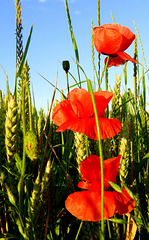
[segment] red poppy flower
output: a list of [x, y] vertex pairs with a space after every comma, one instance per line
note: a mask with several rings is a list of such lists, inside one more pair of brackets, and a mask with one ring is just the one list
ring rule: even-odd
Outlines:
[[[117, 67], [126, 63], [128, 61], [123, 59], [122, 58], [118, 56], [116, 57], [109, 57], [108, 63], [107, 67], [116, 66]], [[105, 61], [105, 65], [107, 63], [107, 59], [108, 59], [106, 56], [104, 63]]]
[[[68, 96], [68, 100], [65, 100], [61, 102], [54, 108], [52, 116], [53, 122], [59, 127], [56, 131], [64, 131], [67, 129], [88, 135], [87, 136], [92, 139], [98, 139], [98, 135], [97, 130], [96, 123], [92, 101], [91, 94], [84, 89], [80, 89], [76, 88], [70, 92]], [[99, 91], [94, 93], [94, 95], [98, 114], [100, 127], [101, 137], [103, 139], [110, 138], [118, 134], [121, 129], [121, 122], [117, 119], [108, 119], [104, 117], [104, 112], [107, 106], [113, 95], [113, 93], [106, 91]]]
[[[73, 215], [79, 219], [86, 221], [101, 221], [101, 196], [100, 163], [100, 158], [95, 155], [90, 155], [87, 159], [81, 162], [81, 166], [80, 170], [82, 174], [82, 181], [77, 185], [80, 187], [89, 190], [85, 191], [80, 191], [70, 194], [66, 200], [65, 205], [68, 211]], [[122, 189], [123, 194], [115, 191], [107, 191], [110, 186], [109, 181], [116, 182], [116, 177], [118, 170], [121, 156], [114, 158], [108, 159], [103, 162], [104, 166], [104, 190], [105, 188], [104, 195], [104, 219], [107, 219], [111, 217], [116, 213], [125, 214], [132, 211], [135, 206], [135, 202], [130, 196], [125, 189]]]
[[[130, 61], [134, 63], [138, 63], [138, 62], [134, 60], [134, 59], [124, 52], [130, 45], [135, 38], [135, 34], [128, 28], [119, 24], [105, 24], [100, 27], [95, 27], [94, 30], [93, 38], [96, 50], [101, 54], [108, 55], [112, 58], [110, 58], [111, 65], [109, 62], [108, 67], [109, 67], [113, 65], [118, 66], [125, 63], [125, 61]], [[116, 58], [119, 57], [118, 59]]]

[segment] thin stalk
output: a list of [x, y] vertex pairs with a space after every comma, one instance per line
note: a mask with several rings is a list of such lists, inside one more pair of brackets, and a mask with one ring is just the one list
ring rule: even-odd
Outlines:
[[107, 224], [109, 236], [110, 239], [112, 239], [110, 227], [109, 220], [107, 218]]
[[133, 149], [132, 140], [132, 136], [131, 123], [130, 124], [130, 140], [131, 154], [131, 177], [130, 188], [132, 192], [133, 184]]
[[98, 88], [99, 91], [101, 89], [100, 85], [101, 87], [103, 76], [104, 78], [104, 72], [106, 75], [106, 72], [109, 60], [109, 56], [108, 55], [106, 63], [102, 72], [102, 74], [100, 80], [100, 84]]
[[106, 66], [105, 73], [105, 86], [107, 92], [108, 90], [108, 70]]
[[98, 137], [99, 145], [100, 160], [101, 172], [101, 238], [99, 239], [104, 240], [104, 176], [103, 159], [102, 146], [100, 130], [98, 115], [97, 108], [96, 109], [96, 104], [92, 88], [91, 81], [89, 80], [87, 80], [88, 87], [89, 91], [91, 94], [94, 110], [96, 122], [97, 128]]
[[93, 34], [93, 21], [91, 18], [91, 44], [92, 54], [92, 58], [93, 70], [95, 73], [97, 80], [98, 84], [98, 88], [100, 85], [100, 80], [99, 82], [100, 79], [96, 69], [95, 64], [94, 49]]
[[68, 95], [69, 93], [69, 84], [68, 77], [68, 73], [67, 71], [66, 76], [67, 85]]
[[[23, 155], [22, 166], [22, 170], [20, 179], [18, 189], [19, 187], [19, 206], [21, 217], [23, 213], [23, 191], [24, 179], [25, 171], [26, 163], [25, 148], [25, 142], [23, 141]], [[23, 92], [22, 107], [22, 114], [23, 130], [23, 140], [25, 139], [25, 89], [23, 85]]]
[[83, 224], [83, 221], [81, 221], [77, 234], [75, 238], [75, 240], [77, 240], [81, 229]]
[[86, 152], [87, 158], [89, 154], [88, 143], [88, 137], [85, 135], [86, 148]]
[[31, 132], [33, 127], [32, 126], [32, 112], [31, 108], [32, 110], [31, 105], [31, 97], [29, 87], [27, 84], [26, 86], [28, 94], [28, 98], [29, 110], [29, 122], [30, 126], [30, 130]]
[[[67, 0], [63, 0], [65, 1], [65, 5], [66, 11], [68, 22], [70, 32], [73, 45], [75, 53], [76, 61], [79, 62], [79, 54], [77, 45], [73, 31], [71, 21], [69, 10], [69, 9], [68, 5]], [[80, 74], [78, 66], [77, 67], [78, 75], [80, 87], [81, 89], [81, 81]]]
[[64, 134], [65, 133], [61, 132], [61, 136], [62, 146], [62, 156], [64, 156], [65, 147], [64, 146]]
[[[98, 27], [100, 27], [100, 0], [98, 0]], [[98, 75], [99, 77], [98, 78], [100, 79], [100, 54], [98, 54]]]

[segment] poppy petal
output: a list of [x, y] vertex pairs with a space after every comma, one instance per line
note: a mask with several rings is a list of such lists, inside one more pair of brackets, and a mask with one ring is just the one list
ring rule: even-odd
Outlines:
[[[89, 189], [96, 191], [100, 191], [101, 189], [101, 174], [100, 161], [100, 157], [99, 157], [95, 155], [89, 155], [87, 158], [80, 163], [80, 169], [82, 176], [82, 180], [85, 180], [86, 182], [81, 181], [78, 185], [80, 188]], [[110, 186], [109, 182], [108, 181], [116, 182], [116, 178], [118, 171], [120, 160], [121, 156], [119, 154], [119, 156], [115, 158], [111, 158], [106, 160], [105, 159], [103, 163], [104, 167], [104, 189], [107, 190]]]
[[58, 126], [59, 126], [71, 119], [77, 118], [76, 117], [70, 104], [70, 101], [69, 100], [65, 100], [63, 101], [56, 105], [57, 106], [53, 109], [52, 118], [54, 123]]
[[[112, 66], [116, 66], [117, 67], [121, 65], [123, 65], [128, 61], [123, 59], [119, 56], [115, 57], [109, 57], [108, 65], [107, 66], [108, 68]], [[105, 61], [105, 65], [107, 63], [107, 59], [108, 59], [106, 56], [104, 63]]]
[[106, 27], [106, 29], [103, 24], [101, 27], [96, 27], [92, 30], [94, 30], [93, 37], [94, 44], [96, 49], [98, 53], [108, 55], [115, 53], [120, 50], [120, 48], [122, 40], [122, 35], [117, 30], [110, 27]]
[[79, 188], [91, 190], [92, 188], [92, 186], [90, 182], [82, 181], [81, 180], [78, 184], [78, 186]]
[[102, 139], [105, 139], [110, 138], [116, 135], [120, 132], [122, 125], [121, 127], [121, 122], [117, 119], [111, 119], [103, 118], [99, 118], [100, 132], [100, 133], [102, 137]]
[[138, 64], [138, 62], [126, 53], [124, 52], [117, 52], [117, 55], [123, 59], [124, 60], [130, 61], [134, 63]]
[[[86, 160], [81, 161], [80, 164], [80, 171], [82, 175], [82, 179], [90, 183], [88, 189], [97, 190], [95, 191], [100, 191], [101, 189], [101, 172], [100, 161], [100, 157], [97, 156], [92, 154], [87, 157]], [[80, 187], [79, 184], [78, 186]]]
[[135, 205], [135, 202], [130, 196], [125, 189], [122, 189], [123, 193], [121, 193], [114, 191], [112, 192], [114, 196], [115, 202], [115, 204], [117, 211], [120, 215], [125, 214], [130, 212], [134, 209]]
[[69, 93], [68, 97], [70, 101], [71, 106], [74, 112], [78, 118], [80, 118], [89, 117], [93, 115], [94, 111], [92, 102], [91, 95], [88, 91], [82, 88], [80, 90], [79, 88], [75, 88]]
[[[65, 206], [68, 211], [73, 215], [79, 219], [83, 220], [84, 221], [100, 221], [101, 219], [101, 192], [87, 191], [79, 191], [81, 192], [76, 192], [68, 196], [65, 202]], [[115, 204], [113, 199], [111, 199], [111, 193], [109, 192], [105, 192], [104, 199], [105, 203], [104, 208], [104, 219], [107, 219], [114, 215], [116, 208], [115, 209]]]
[[[79, 219], [85, 221], [100, 221], [101, 219], [101, 192], [87, 191], [79, 191], [81, 192], [76, 192], [68, 196], [65, 202], [65, 206], [70, 213]], [[119, 193], [115, 191], [104, 191], [104, 219], [107, 219], [113, 216], [117, 212], [121, 215], [125, 214], [132, 211], [133, 210], [135, 206], [135, 202], [129, 195], [126, 191], [127, 190], [123, 190], [123, 193]]]
[[[98, 140], [98, 136], [96, 124], [95, 117], [93, 117], [89, 118], [79, 119], [75, 118], [61, 125], [56, 131], [64, 131], [67, 129], [69, 129], [73, 131], [85, 134], [87, 136], [92, 139]], [[101, 135], [101, 139], [105, 139], [110, 138], [114, 136], [120, 132], [121, 128], [121, 124], [119, 120], [117, 119], [113, 119], [99, 118], [100, 131]]]
[[96, 91], [98, 92], [94, 92], [94, 94], [96, 105], [97, 110], [98, 114], [98, 116], [102, 116], [102, 115], [107, 107], [108, 105], [108, 104], [112, 98], [113, 97], [113, 93], [108, 91]]
[[110, 181], [116, 183], [116, 177], [118, 172], [121, 156], [120, 154], [118, 157], [113, 158], [105, 160], [104, 159], [103, 165], [104, 163], [104, 189], [107, 190], [110, 186], [109, 182], [107, 181]]
[[[93, 115], [94, 113], [94, 112], [91, 95], [87, 90], [75, 88], [69, 93], [68, 97], [70, 101], [70, 103], [74, 112], [78, 117], [79, 118], [89, 117]], [[112, 92], [104, 91], [96, 91], [98, 92], [94, 92], [95, 100], [98, 113], [99, 116], [101, 116], [105, 110], [109, 102], [113, 96], [113, 94]]]
[[[128, 28], [120, 24], [105, 24], [100, 27], [102, 27], [106, 29], [110, 29], [108, 28], [115, 30], [116, 30], [121, 34], [122, 38], [121, 44], [118, 51], [121, 52], [125, 51], [131, 44], [135, 38], [135, 34]], [[117, 45], [117, 42], [116, 43]]]
[[98, 139], [97, 131], [96, 126], [95, 117], [90, 118], [78, 119], [79, 118], [70, 119], [70, 121], [68, 121], [60, 126], [56, 131], [59, 132], [57, 131], [62, 131], [62, 132], [66, 130], [67, 129], [69, 129], [73, 131], [85, 134], [87, 136], [92, 139]]

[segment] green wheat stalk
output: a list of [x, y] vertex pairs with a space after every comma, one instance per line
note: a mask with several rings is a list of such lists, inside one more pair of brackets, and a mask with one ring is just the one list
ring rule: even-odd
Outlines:
[[100, 86], [99, 77], [99, 76], [96, 69], [95, 64], [94, 50], [93, 35], [93, 19], [91, 19], [91, 44], [92, 54], [92, 58], [93, 70], [95, 73], [97, 80], [98, 84], [98, 88]]
[[143, 56], [144, 62], [147, 70], [148, 68], [146, 62], [145, 53], [144, 55], [143, 45], [142, 44], [140, 35], [136, 25], [134, 21], [133, 21], [137, 34], [141, 48]]
[[[98, 19], [98, 27], [100, 27], [100, 0], [98, 0], [98, 6], [97, 4], [98, 12], [98, 17], [97, 15]], [[99, 75], [98, 79], [100, 79], [100, 54], [98, 54], [98, 75]]]
[[114, 16], [113, 15], [112, 11], [110, 11], [110, 12], [112, 19], [113, 23], [115, 24]]

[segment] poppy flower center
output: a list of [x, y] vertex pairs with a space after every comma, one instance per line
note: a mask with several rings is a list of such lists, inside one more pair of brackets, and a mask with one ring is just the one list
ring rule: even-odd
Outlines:
[[111, 57], [117, 57], [119, 55], [115, 54], [106, 54], [108, 53], [101, 52], [101, 54], [110, 56]]
[[[89, 115], [89, 118], [93, 118], [94, 116], [94, 115], [93, 113], [90, 117]], [[78, 116], [80, 117], [77, 118], [82, 119], [83, 117]]]

